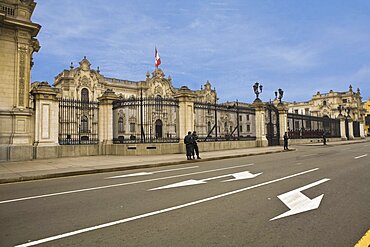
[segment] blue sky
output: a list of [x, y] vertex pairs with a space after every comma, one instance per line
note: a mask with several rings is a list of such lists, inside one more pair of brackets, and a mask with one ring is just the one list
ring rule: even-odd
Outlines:
[[300, 0], [225, 0], [195, 1], [171, 0], [112, 0], [108, 1], [98, 0], [38, 0], [32, 20], [42, 25], [38, 38], [41, 45], [40, 51], [33, 56], [35, 64], [32, 71], [32, 81], [47, 81], [53, 84], [54, 77], [64, 69], [68, 69], [71, 61], [76, 65], [86, 55], [94, 68], [99, 67], [104, 76], [130, 80], [145, 80], [145, 72], [154, 70], [154, 49], [156, 45], [162, 61], [161, 67], [166, 75], [171, 75], [174, 87], [188, 86], [191, 90], [199, 89], [208, 79], [216, 89], [221, 102], [237, 100], [251, 103], [255, 97], [251, 86], [258, 80], [263, 84], [264, 90], [260, 97], [266, 101], [274, 98], [274, 93], [280, 86], [285, 92], [284, 101], [307, 101], [317, 92], [346, 91], [351, 83], [354, 89], [360, 88], [364, 101], [370, 98], [370, 1], [364, 0]]

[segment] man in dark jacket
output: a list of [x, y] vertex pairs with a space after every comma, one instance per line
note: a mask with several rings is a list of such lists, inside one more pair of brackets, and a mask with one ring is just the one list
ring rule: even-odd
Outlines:
[[185, 136], [184, 141], [184, 142], [186, 146], [186, 152], [187, 160], [191, 160], [192, 159], [192, 155], [194, 146], [194, 141], [191, 131], [190, 132], [189, 130], [188, 135]]
[[192, 135], [193, 137], [193, 144], [194, 148], [192, 154], [194, 160], [195, 158], [195, 153], [197, 157], [197, 159], [201, 159], [199, 155], [199, 149], [197, 143], [198, 135], [197, 137], [196, 131], [193, 131]]
[[284, 150], [288, 150], [288, 138], [289, 140], [288, 135], [286, 131], [283, 137], [284, 141]]

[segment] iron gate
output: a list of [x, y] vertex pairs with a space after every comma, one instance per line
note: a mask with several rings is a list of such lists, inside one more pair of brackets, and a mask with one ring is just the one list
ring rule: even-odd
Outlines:
[[277, 108], [271, 103], [267, 103], [265, 112], [266, 116], [265, 123], [266, 121], [266, 137], [268, 141], [268, 145], [271, 146], [275, 146], [280, 144], [280, 136], [279, 117], [279, 113]]

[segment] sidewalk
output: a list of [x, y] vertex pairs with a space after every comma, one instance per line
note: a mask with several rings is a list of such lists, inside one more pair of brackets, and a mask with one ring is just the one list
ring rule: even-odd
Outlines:
[[[201, 152], [202, 159], [188, 161], [184, 154], [155, 155], [141, 156], [89, 156], [51, 159], [0, 163], [0, 183], [7, 183], [68, 176], [127, 170], [182, 164], [186, 164], [206, 161], [248, 156], [265, 154], [283, 152], [283, 146], [275, 146], [273, 147], [265, 147], [242, 149], [217, 151], [209, 152]], [[328, 142], [328, 146], [333, 145], [339, 145], [366, 142], [366, 139], [359, 140], [338, 142]], [[307, 145], [322, 145], [322, 143], [316, 143], [314, 144], [304, 144]]]

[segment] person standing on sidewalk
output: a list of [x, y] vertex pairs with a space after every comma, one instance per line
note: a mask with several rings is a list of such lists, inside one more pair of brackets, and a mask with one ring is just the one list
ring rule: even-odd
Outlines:
[[195, 158], [195, 153], [197, 157], [197, 159], [201, 159], [199, 155], [199, 149], [197, 143], [198, 135], [197, 137], [196, 131], [193, 131], [192, 135], [193, 137], [193, 146], [194, 146], [192, 154], [194, 160]]
[[326, 135], [327, 135], [325, 131], [324, 130], [323, 137], [323, 145], [327, 145], [326, 142]]
[[289, 140], [288, 135], [286, 131], [283, 137], [284, 141], [284, 150], [289, 150], [288, 147], [288, 138]]
[[185, 136], [184, 141], [184, 142], [186, 146], [186, 152], [187, 160], [191, 160], [192, 158], [194, 144], [194, 140], [191, 132], [190, 130], [188, 133], [189, 134]]

